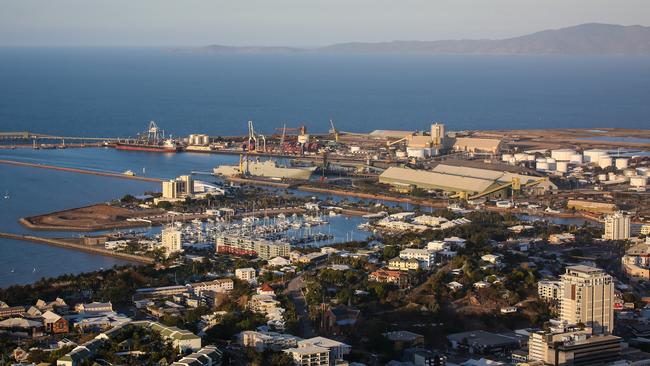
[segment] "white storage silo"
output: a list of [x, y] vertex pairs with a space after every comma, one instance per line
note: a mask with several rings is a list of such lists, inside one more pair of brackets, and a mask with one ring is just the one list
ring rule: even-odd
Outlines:
[[556, 164], [556, 171], [562, 173], [566, 173], [568, 172], [569, 164], [568, 162], [564, 161], [558, 161]]
[[524, 161], [528, 160], [528, 154], [522, 153], [518, 153], [514, 154], [515, 161]]
[[517, 162], [515, 158], [513, 157], [509, 159], [508, 163], [511, 165], [516, 165], [516, 161]]
[[582, 164], [583, 162], [583, 158], [582, 154], [576, 153], [577, 154], [572, 154], [569, 159], [570, 162], [574, 164]]
[[570, 149], [557, 149], [551, 151], [551, 157], [557, 161], [570, 161], [571, 156], [577, 153], [575, 152], [577, 151]]
[[598, 162], [597, 160], [599, 167], [600, 167], [604, 169], [611, 166], [613, 162], [612, 159], [609, 155], [601, 155], [600, 157], [599, 155]]
[[613, 181], [611, 180], [616, 180], [616, 174], [612, 172], [608, 173], [608, 180]]
[[598, 178], [598, 181], [607, 181], [607, 174], [599, 174], [597, 178]]
[[409, 157], [420, 158], [424, 158], [425, 156], [425, 150], [422, 148], [407, 148], [407, 156]]
[[505, 162], [509, 162], [513, 157], [513, 155], [511, 154], [503, 154], [502, 157], [502, 161]]
[[541, 171], [549, 170], [548, 169], [548, 163], [546, 162], [546, 158], [537, 158], [535, 162], [535, 164], [536, 170]]
[[628, 167], [629, 159], [625, 158], [616, 158], [615, 161], [615, 165], [616, 169], [620, 170], [627, 169]]
[[622, 174], [618, 174], [615, 176], [615, 180], [618, 181], [622, 182], [629, 181], [629, 177], [626, 176]]
[[556, 170], [556, 159], [552, 158], [547, 158], [546, 161], [548, 164], [548, 169], [551, 170]]
[[530, 162], [536, 161], [535, 160], [535, 155], [529, 154], [528, 154], [526, 158], [527, 158], [526, 160]]
[[588, 149], [590, 150], [585, 150], [583, 153], [584, 158], [584, 162], [589, 163], [593, 163], [598, 164], [600, 156], [605, 155], [607, 155], [607, 151], [600, 149]]
[[643, 176], [632, 176], [634, 177], [630, 177], [630, 185], [634, 187], [642, 187], [646, 186], [647, 182], [647, 177]]

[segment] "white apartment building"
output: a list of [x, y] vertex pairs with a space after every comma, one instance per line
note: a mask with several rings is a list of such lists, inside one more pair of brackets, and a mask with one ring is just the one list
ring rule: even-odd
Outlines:
[[420, 267], [426, 269], [430, 268], [434, 265], [435, 261], [435, 252], [431, 251], [427, 249], [407, 248], [400, 252], [399, 257], [403, 259], [415, 259], [420, 263]]
[[239, 268], [235, 270], [235, 275], [237, 279], [244, 281], [251, 282], [251, 283], [256, 281], [256, 270], [253, 268]]
[[330, 366], [329, 353], [329, 349], [321, 347], [315, 346], [309, 346], [307, 347], [292, 348], [284, 350], [284, 352], [290, 355], [293, 360], [293, 366]]
[[232, 279], [228, 278], [221, 279], [217, 279], [212, 281], [201, 282], [189, 284], [197, 295], [204, 291], [211, 291], [216, 292], [227, 293], [234, 289], [234, 283]]
[[630, 238], [630, 216], [625, 214], [621, 212], [619, 212], [609, 215], [605, 219], [605, 233], [603, 236], [604, 239], [609, 240], [625, 240]]
[[168, 257], [172, 254], [178, 252], [182, 252], [181, 231], [176, 229], [172, 227], [168, 227], [163, 229], [161, 235], [162, 246], [165, 252], [165, 256]]
[[188, 175], [183, 175], [177, 178], [167, 181], [162, 182], [162, 197], [166, 199], [178, 199], [187, 197], [191, 197], [194, 193], [194, 181], [192, 177]]
[[443, 241], [435, 240], [437, 241], [432, 241], [428, 243], [427, 244], [427, 250], [432, 251], [441, 251], [446, 249], [450, 249], [450, 245], [447, 243]]
[[313, 346], [320, 347], [328, 349], [330, 354], [329, 357], [331, 361], [342, 360], [344, 355], [350, 354], [351, 350], [351, 346], [347, 344], [338, 341], [323, 337], [318, 336], [311, 338], [302, 340], [298, 342], [298, 348], [303, 348]]
[[566, 267], [566, 273], [561, 276], [560, 307], [561, 319], [572, 325], [580, 323], [592, 328], [594, 334], [606, 334], [612, 332], [614, 319], [613, 309], [614, 291], [614, 284], [611, 276], [601, 269], [583, 265]]
[[420, 225], [425, 225], [434, 227], [439, 226], [443, 223], [444, 223], [450, 220], [443, 217], [438, 217], [426, 215], [421, 215], [421, 216], [414, 217], [413, 222]]
[[650, 235], [650, 224], [645, 224], [641, 226], [640, 230], [640, 234], [643, 235]]
[[560, 297], [561, 281], [556, 281], [542, 280], [537, 283], [538, 296], [543, 300], [548, 301], [558, 301]]

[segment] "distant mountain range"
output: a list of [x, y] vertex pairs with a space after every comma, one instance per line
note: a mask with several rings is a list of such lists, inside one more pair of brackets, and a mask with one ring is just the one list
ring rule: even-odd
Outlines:
[[636, 25], [627, 26], [594, 23], [590, 23], [554, 30], [547, 30], [512, 38], [497, 40], [484, 39], [478, 40], [403, 41], [379, 42], [375, 43], [365, 42], [342, 43], [318, 48], [266, 47], [240, 47], [217, 45], [212, 45], [196, 49], [198, 51], [220, 53], [407, 53], [430, 54], [465, 54], [488, 55], [650, 55], [650, 27]]

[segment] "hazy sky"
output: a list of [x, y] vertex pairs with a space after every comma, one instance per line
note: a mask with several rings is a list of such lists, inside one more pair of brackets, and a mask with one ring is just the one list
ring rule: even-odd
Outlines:
[[470, 38], [501, 38], [520, 35], [549, 28], [556, 28], [590, 22], [650, 25], [650, 0], [322, 0], [104, 0], [0, 0], [0, 45], [76, 46], [81, 45], [105, 46], [193, 46], [210, 44], [315, 46], [348, 41], [423, 40]]

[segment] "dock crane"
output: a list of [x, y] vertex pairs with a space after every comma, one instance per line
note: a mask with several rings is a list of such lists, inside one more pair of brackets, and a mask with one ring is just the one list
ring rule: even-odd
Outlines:
[[[251, 151], [260, 151], [259, 149], [260, 147], [258, 141], [258, 137], [261, 138], [262, 142], [262, 149], [261, 151], [265, 152], [266, 150], [266, 141], [265, 136], [261, 134], [257, 134], [254, 129], [253, 123], [254, 122], [249, 120], [248, 123], [248, 129], [249, 133], [248, 142], [248, 150]], [[251, 143], [254, 142], [254, 145]]]
[[333, 123], [333, 120], [331, 119], [329, 120], [331, 128], [329, 131], [329, 133], [334, 135], [335, 141], [336, 142], [338, 143], [339, 141], [339, 133], [336, 129]]

